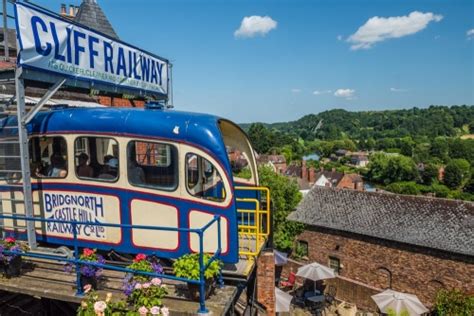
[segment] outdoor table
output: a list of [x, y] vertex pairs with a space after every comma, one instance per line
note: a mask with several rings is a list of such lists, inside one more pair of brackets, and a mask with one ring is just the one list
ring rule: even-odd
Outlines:
[[320, 291], [316, 290], [312, 291], [308, 291], [304, 293], [304, 298], [306, 299], [310, 297], [316, 296], [321, 294]]
[[313, 295], [315, 296], [308, 297], [305, 299], [312, 303], [319, 303], [324, 302], [325, 298], [325, 296], [323, 295]]

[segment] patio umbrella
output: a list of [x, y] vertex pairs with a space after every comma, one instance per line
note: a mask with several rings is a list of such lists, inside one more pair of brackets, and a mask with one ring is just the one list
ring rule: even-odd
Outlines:
[[326, 279], [335, 278], [336, 276], [334, 270], [330, 268], [320, 264], [316, 262], [312, 262], [314, 263], [308, 264], [299, 268], [296, 275], [314, 281], [314, 287], [316, 290], [316, 281]]
[[291, 302], [293, 298], [290, 294], [286, 293], [278, 288], [276, 286], [275, 288], [275, 312], [289, 312], [290, 308]]
[[287, 256], [289, 256], [285, 253], [283, 253], [276, 250], [274, 250], [274, 255], [275, 265], [277, 265], [277, 266], [286, 264], [288, 260]]
[[390, 309], [398, 315], [404, 311], [408, 312], [410, 316], [420, 315], [428, 312], [428, 310], [419, 300], [416, 295], [408, 294], [395, 291], [388, 289], [381, 293], [372, 296], [372, 298], [383, 313], [388, 313]]

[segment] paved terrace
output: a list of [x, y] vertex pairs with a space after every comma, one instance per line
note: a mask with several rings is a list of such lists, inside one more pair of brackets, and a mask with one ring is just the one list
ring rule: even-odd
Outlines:
[[[56, 262], [50, 262], [43, 260], [28, 260], [24, 258], [22, 274], [20, 277], [8, 279], [4, 278], [0, 278], [0, 289], [8, 292], [17, 293], [74, 303], [80, 303], [82, 298], [75, 296], [76, 289], [75, 282], [75, 273], [67, 273], [63, 271], [63, 265]], [[186, 284], [166, 279], [162, 280], [166, 284], [169, 293], [163, 300], [164, 305], [170, 309], [171, 315], [195, 315], [199, 307], [199, 303], [189, 300], [186, 296], [187, 292], [187, 288]], [[225, 285], [222, 289], [217, 288], [214, 293], [206, 302], [206, 306], [213, 315], [225, 315], [230, 308], [237, 294], [237, 287]], [[104, 270], [103, 279], [98, 293], [105, 298], [106, 293], [112, 292], [115, 298], [125, 298], [121, 289], [124, 276], [123, 272]]]

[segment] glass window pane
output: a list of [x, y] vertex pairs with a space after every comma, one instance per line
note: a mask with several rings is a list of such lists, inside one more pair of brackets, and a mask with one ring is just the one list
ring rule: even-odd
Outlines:
[[119, 170], [118, 143], [113, 138], [98, 137], [78, 137], [75, 141], [75, 170], [78, 178], [83, 179], [101, 181], [114, 181], [118, 180]]
[[188, 192], [193, 196], [208, 200], [220, 202], [225, 201], [225, 190], [224, 183], [220, 174], [211, 162], [204, 158], [196, 154], [186, 154], [186, 183]]
[[32, 176], [36, 178], [65, 178], [68, 172], [67, 159], [67, 147], [66, 140], [61, 137], [34, 137], [30, 139], [29, 147], [30, 153], [30, 168], [32, 172]]
[[155, 188], [170, 191], [176, 189], [178, 185], [178, 156], [176, 147], [168, 144], [151, 142], [135, 141], [131, 141], [128, 145], [127, 153], [128, 159], [128, 179], [130, 183], [135, 186], [139, 186]]

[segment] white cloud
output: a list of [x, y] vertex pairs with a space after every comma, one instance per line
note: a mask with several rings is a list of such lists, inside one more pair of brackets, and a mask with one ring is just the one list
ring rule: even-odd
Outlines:
[[270, 16], [249, 16], [248, 17], [244, 17], [239, 28], [234, 33], [234, 37], [248, 38], [258, 36], [265, 36], [269, 32], [277, 27], [277, 21], [273, 20]]
[[295, 93], [300, 93], [302, 90], [298, 88], [294, 88], [290, 90], [292, 91], [290, 92]]
[[337, 89], [334, 94], [334, 96], [339, 97], [345, 98], [348, 100], [354, 99], [355, 90], [353, 89]]
[[408, 90], [409, 89], [397, 88], [390, 88], [390, 91], [393, 92], [407, 92]]
[[343, 40], [343, 36], [342, 35], [338, 35], [337, 38], [338, 41], [342, 41]]
[[466, 32], [467, 39], [469, 40], [474, 39], [474, 28], [469, 30]]
[[351, 50], [368, 49], [372, 48], [374, 44], [392, 38], [398, 38], [417, 33], [418, 32], [426, 28], [430, 22], [440, 22], [444, 17], [430, 12], [425, 13], [417, 11], [413, 11], [409, 15], [405, 16], [387, 17], [388, 18], [375, 16], [371, 18], [346, 40], [350, 43], [352, 43]]
[[314, 96], [315, 95], [318, 95], [327, 94], [332, 92], [332, 90], [317, 90], [313, 91]]

